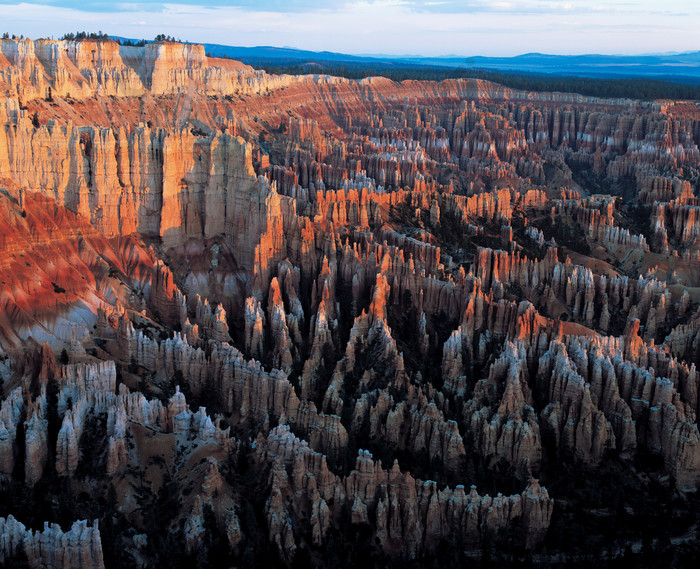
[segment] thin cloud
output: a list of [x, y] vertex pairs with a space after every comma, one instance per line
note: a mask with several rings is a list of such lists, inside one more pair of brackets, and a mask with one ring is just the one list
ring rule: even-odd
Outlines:
[[[285, 3], [296, 6], [296, 11], [275, 8], [284, 2], [244, 0], [233, 6], [214, 0], [202, 5], [192, 1], [129, 3], [89, 2], [85, 5], [59, 0], [40, 3], [0, 3], [0, 20], [5, 23], [3, 31], [35, 37], [57, 37], [68, 31], [83, 29], [136, 38], [151, 37], [163, 33], [191, 41], [247, 46], [262, 45], [290, 46], [317, 51], [325, 50], [356, 54], [372, 53], [438, 55], [446, 53], [469, 55], [513, 55], [535, 51], [550, 53], [640, 53], [697, 50], [694, 38], [697, 18], [678, 18], [668, 11], [649, 16], [660, 9], [652, 2], [615, 3], [615, 9], [600, 17], [604, 6], [598, 1], [570, 0], [566, 2], [479, 2], [380, 0], [355, 3], [302, 0]], [[698, 15], [698, 7], [682, 0], [672, 7]]]

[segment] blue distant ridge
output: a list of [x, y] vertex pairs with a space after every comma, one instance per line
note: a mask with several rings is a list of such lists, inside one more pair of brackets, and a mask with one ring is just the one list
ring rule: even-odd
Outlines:
[[309, 64], [327, 62], [370, 63], [375, 64], [380, 63], [392, 65], [459, 68], [553, 75], [558, 76], [575, 76], [597, 78], [645, 78], [674, 81], [700, 85], [700, 51], [677, 53], [638, 55], [606, 55], [596, 54], [574, 55], [556, 55], [536, 53], [528, 53], [512, 57], [458, 56], [454, 55], [439, 57], [372, 55], [360, 56], [325, 51], [317, 52], [284, 47], [265, 46], [245, 47], [204, 43], [205, 51], [214, 56], [222, 56], [242, 60], [246, 62], [268, 60], [283, 60], [287, 63]]

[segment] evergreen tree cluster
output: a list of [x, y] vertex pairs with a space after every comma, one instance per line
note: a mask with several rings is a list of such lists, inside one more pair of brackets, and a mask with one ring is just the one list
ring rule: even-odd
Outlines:
[[[673, 81], [644, 78], [598, 78], [548, 75], [499, 71], [476, 68], [463, 68], [435, 67], [397, 63], [379, 62], [311, 61], [248, 57], [240, 57], [244, 63], [260, 68], [271, 74], [287, 74], [300, 75], [320, 73], [352, 79], [360, 79], [373, 76], [385, 77], [394, 81], [415, 80], [440, 81], [450, 79], [470, 78], [491, 81], [517, 90], [577, 93], [582, 95], [608, 98], [627, 98], [645, 100], [665, 99], [686, 100], [700, 100], [700, 85], [687, 84]], [[215, 57], [225, 57], [215, 53]]]
[[154, 41], [157, 42], [175, 42], [182, 43], [180, 39], [178, 37], [177, 39], [173, 36], [171, 36], [163, 34], [159, 34], [155, 37]]
[[74, 34], [70, 32], [65, 34], [58, 39], [60, 40], [76, 41], [89, 40], [105, 40], [110, 39], [108, 35], [100, 30], [96, 33], [92, 32], [79, 31]]

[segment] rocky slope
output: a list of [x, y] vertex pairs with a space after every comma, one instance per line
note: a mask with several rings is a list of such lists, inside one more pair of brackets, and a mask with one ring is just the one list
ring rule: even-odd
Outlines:
[[236, 62], [206, 58], [202, 46], [162, 43], [127, 48], [110, 42], [3, 41], [0, 50], [0, 209], [0, 375], [3, 385], [0, 412], [0, 564], [27, 562], [31, 566], [325, 566], [343, 554], [346, 564], [384, 566], [392, 560], [450, 563], [508, 554], [521, 560], [582, 554], [565, 530], [630, 546], [637, 542], [639, 522], [658, 523], [651, 510], [671, 496], [685, 520], [675, 524], [680, 534], [694, 523], [693, 493], [700, 481], [699, 380], [700, 345], [699, 114], [675, 114], [673, 105], [587, 98], [563, 93], [524, 93], [473, 80], [432, 83], [266, 75]]

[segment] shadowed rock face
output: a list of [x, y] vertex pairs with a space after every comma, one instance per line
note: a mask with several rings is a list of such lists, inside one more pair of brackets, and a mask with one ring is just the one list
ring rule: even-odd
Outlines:
[[322, 566], [343, 554], [350, 564], [459, 559], [516, 549], [519, 555], [572, 554], [559, 532], [568, 526], [631, 546], [640, 538], [634, 531], [662, 490], [692, 490], [700, 483], [699, 389], [700, 333], [700, 202], [697, 196], [700, 114], [691, 106], [596, 99], [567, 94], [518, 92], [481, 81], [403, 82], [267, 75], [236, 62], [206, 58], [202, 46], [161, 43], [134, 48], [107, 42], [1, 41], [0, 151], [0, 491], [8, 512], [0, 512], [0, 563], [28, 562], [31, 567], [191, 566], [285, 566], [296, 562]]

